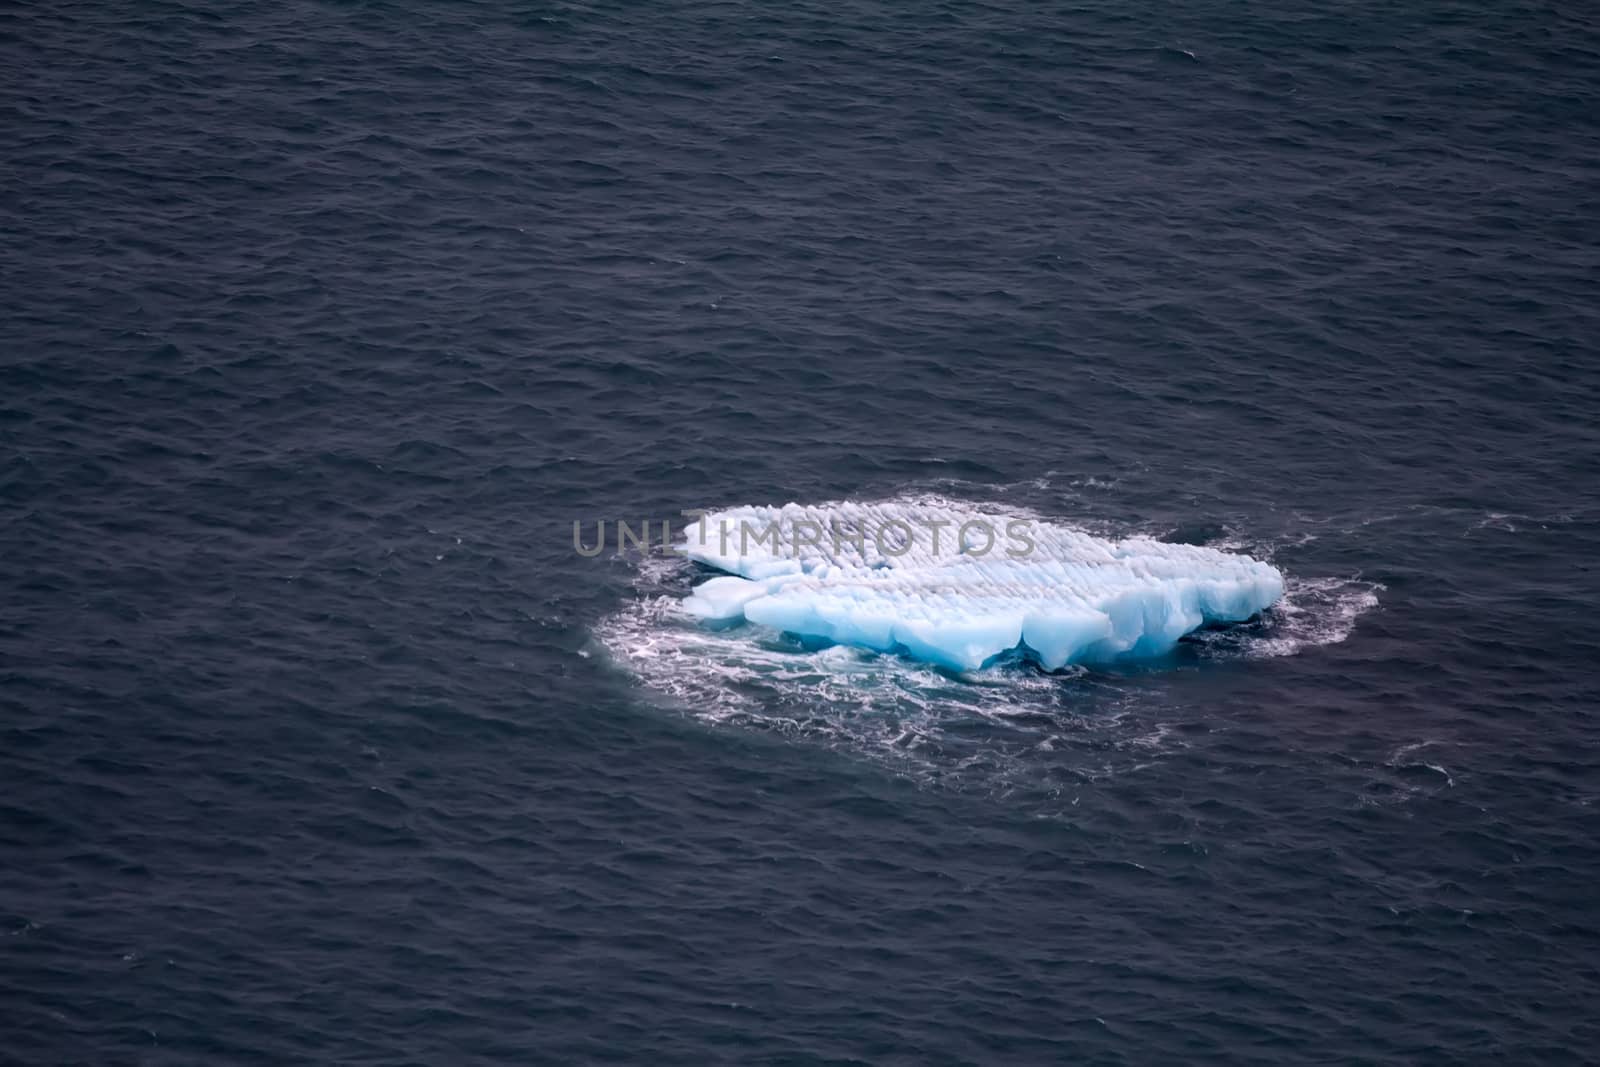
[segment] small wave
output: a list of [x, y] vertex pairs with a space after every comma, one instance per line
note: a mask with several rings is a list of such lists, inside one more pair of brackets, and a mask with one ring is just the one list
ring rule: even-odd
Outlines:
[[1272, 658], [1295, 655], [1309, 648], [1343, 643], [1353, 634], [1361, 617], [1379, 606], [1378, 594], [1386, 588], [1382, 584], [1355, 578], [1301, 578], [1291, 575], [1286, 578], [1285, 596], [1254, 623], [1223, 630], [1210, 630], [1191, 635], [1190, 642], [1215, 655], [1254, 658]]
[[1442, 778], [1448, 787], [1455, 787], [1455, 779], [1448, 769], [1440, 762], [1431, 762], [1425, 757], [1418, 755], [1428, 749], [1442, 747], [1442, 742], [1428, 739], [1421, 741], [1399, 746], [1386, 762], [1386, 766], [1399, 771], [1420, 770], [1431, 772]]

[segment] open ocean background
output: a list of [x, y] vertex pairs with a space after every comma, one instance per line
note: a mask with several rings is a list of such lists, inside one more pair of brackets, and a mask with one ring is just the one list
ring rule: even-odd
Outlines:
[[[1585, 3], [792, 3], [56, 2], [0, 7], [0, 1060], [27, 1064], [1593, 1062], [1600, 1043], [1600, 362], [1600, 13]], [[1113, 535], [1145, 533], [1257, 553], [1290, 576], [1288, 608], [1138, 669], [955, 679], [905, 663], [691, 629], [669, 609], [694, 576], [672, 560], [572, 550], [572, 521], [674, 519], [684, 507], [929, 497], [1000, 504]]]

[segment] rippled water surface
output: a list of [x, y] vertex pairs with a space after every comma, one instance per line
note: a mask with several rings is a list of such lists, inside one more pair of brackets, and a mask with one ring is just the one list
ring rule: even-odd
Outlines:
[[[1586, 1062], [1600, 1043], [1600, 746], [1600, 429], [1600, 24], [1583, 5], [1019, 4], [62, 3], [0, 9], [0, 1050], [24, 1063], [441, 1063]], [[1199, 632], [1159, 662], [1047, 674], [1017, 662], [963, 676], [767, 631], [697, 627], [678, 608], [696, 568], [658, 553], [574, 551], [572, 522], [677, 519], [682, 508], [928, 497], [1015, 509], [1108, 536], [1142, 534], [1256, 554], [1288, 576], [1286, 601], [1245, 626]]]

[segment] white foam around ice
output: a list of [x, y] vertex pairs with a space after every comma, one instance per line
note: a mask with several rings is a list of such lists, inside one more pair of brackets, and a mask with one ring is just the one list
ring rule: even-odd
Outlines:
[[1246, 556], [1205, 547], [1165, 543], [1144, 537], [1110, 540], [1031, 517], [943, 504], [893, 502], [737, 508], [707, 516], [688, 531], [687, 556], [730, 573], [698, 584], [683, 608], [704, 620], [749, 621], [807, 637], [878, 651], [896, 651], [956, 671], [975, 670], [1014, 649], [1051, 671], [1070, 665], [1155, 656], [1169, 652], [1181, 637], [1210, 622], [1241, 622], [1272, 606], [1284, 593], [1284, 577], [1271, 565]]

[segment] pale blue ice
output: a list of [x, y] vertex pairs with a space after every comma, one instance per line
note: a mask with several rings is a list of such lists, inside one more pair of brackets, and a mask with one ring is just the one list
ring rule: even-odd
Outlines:
[[1036, 518], [937, 503], [844, 504], [739, 508], [709, 515], [688, 530], [687, 555], [729, 573], [700, 583], [683, 605], [693, 616], [725, 623], [742, 619], [806, 637], [885, 652], [896, 651], [956, 671], [976, 669], [1015, 649], [1050, 671], [1072, 664], [1159, 656], [1172, 650], [1178, 639], [1207, 623], [1244, 621], [1273, 605], [1284, 593], [1283, 577], [1275, 567], [1241, 554], [1138, 537], [1111, 540]]

